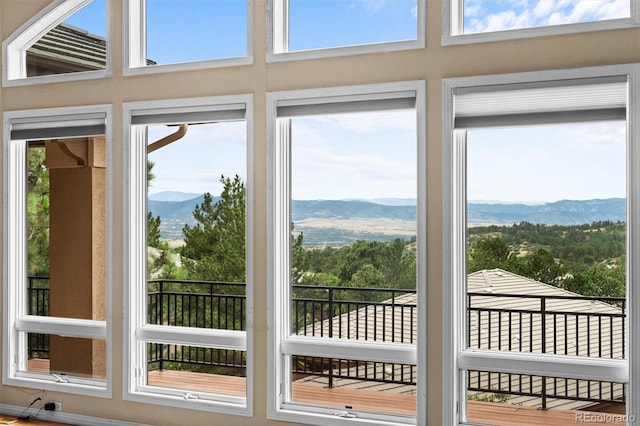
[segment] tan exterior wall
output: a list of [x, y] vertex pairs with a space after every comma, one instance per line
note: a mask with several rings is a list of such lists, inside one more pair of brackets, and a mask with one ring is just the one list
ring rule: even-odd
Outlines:
[[[112, 104], [114, 108], [114, 153], [113, 246], [115, 250], [112, 267], [113, 333], [113, 395], [110, 399], [46, 392], [43, 400], [62, 400], [65, 412], [152, 424], [171, 425], [225, 424], [244, 425], [275, 425], [284, 423], [267, 420], [267, 309], [264, 302], [267, 298], [267, 202], [266, 93], [270, 91], [411, 80], [427, 80], [428, 192], [428, 243], [426, 260], [428, 269], [428, 419], [430, 425], [442, 425], [442, 301], [442, 204], [444, 195], [442, 191], [441, 107], [441, 78], [640, 62], [640, 28], [447, 47], [441, 47], [441, 1], [427, 0], [427, 48], [407, 51], [266, 64], [266, 0], [254, 0], [253, 33], [253, 65], [126, 77], [122, 75], [123, 13], [122, 2], [112, 1], [111, 23], [113, 58], [113, 76], [109, 79], [3, 88], [0, 98], [2, 111], [93, 104]], [[255, 209], [252, 213], [254, 221], [254, 343], [255, 358], [254, 381], [254, 418], [245, 418], [126, 402], [122, 398], [123, 263], [118, 253], [122, 243], [122, 175], [122, 102], [133, 101], [237, 94], [254, 94], [254, 179]], [[46, 0], [1, 0], [0, 5], [0, 30], [3, 40], [46, 4]], [[23, 389], [0, 386], [0, 403], [23, 405], [30, 403]]]

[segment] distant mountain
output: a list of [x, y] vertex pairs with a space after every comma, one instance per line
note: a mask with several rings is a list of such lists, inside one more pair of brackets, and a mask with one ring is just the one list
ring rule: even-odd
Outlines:
[[334, 218], [338, 219], [361, 218], [385, 218], [411, 220], [416, 220], [416, 206], [406, 206], [384, 205], [366, 201], [361, 201], [353, 200], [349, 201], [343, 200], [292, 200], [292, 216], [293, 221], [311, 218]]
[[189, 200], [199, 197], [202, 194], [194, 193], [187, 193], [175, 191], [164, 191], [157, 193], [153, 194], [149, 194], [149, 200], [160, 201], [164, 201], [177, 202]]
[[[407, 223], [416, 220], [415, 199], [412, 206], [409, 199], [381, 199], [376, 202], [368, 200], [292, 200], [292, 220], [296, 223], [296, 230], [305, 232], [305, 240], [319, 244], [326, 242], [336, 243], [354, 241], [358, 239], [381, 239], [406, 235], [405, 233], [391, 234], [388, 229], [407, 229]], [[469, 203], [467, 217], [470, 226], [496, 225], [508, 225], [523, 222], [563, 225], [589, 224], [596, 221], [624, 221], [626, 217], [626, 201], [621, 198], [577, 201], [566, 200], [535, 205], [521, 204], [486, 203]], [[203, 196], [185, 193], [162, 193], [149, 197], [148, 207], [152, 214], [161, 218], [161, 234], [165, 239], [182, 240], [182, 229], [185, 224], [194, 225], [193, 212], [196, 205], [203, 203]], [[376, 228], [383, 218], [388, 230], [384, 232]], [[162, 198], [173, 198], [178, 201], [157, 200], [158, 196]], [[220, 199], [214, 196], [214, 201]]]
[[506, 225], [523, 222], [539, 223], [553, 225], [570, 225], [587, 224], [598, 221], [626, 221], [626, 200], [621, 198], [582, 200], [578, 201], [566, 200], [536, 205], [514, 204], [492, 204], [468, 203], [467, 220], [470, 226], [493, 225]]

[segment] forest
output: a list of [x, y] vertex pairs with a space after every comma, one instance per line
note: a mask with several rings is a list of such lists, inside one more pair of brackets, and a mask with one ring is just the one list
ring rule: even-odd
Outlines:
[[583, 295], [592, 296], [625, 297], [626, 241], [626, 226], [624, 222], [599, 221], [589, 224], [569, 226], [534, 224], [526, 222], [505, 226], [474, 227], [468, 229], [467, 272], [472, 272], [484, 269], [500, 268]]

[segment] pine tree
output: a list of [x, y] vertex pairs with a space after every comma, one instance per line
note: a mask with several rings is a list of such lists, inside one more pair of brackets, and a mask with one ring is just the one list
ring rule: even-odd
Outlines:
[[205, 193], [203, 202], [195, 207], [193, 215], [197, 223], [193, 226], [185, 225], [183, 231], [185, 238], [185, 244], [181, 251], [182, 262], [188, 279], [231, 282], [245, 282], [246, 278], [245, 267], [245, 249], [246, 195], [245, 186], [237, 174], [233, 179], [222, 176], [220, 180], [224, 187], [219, 200], [215, 202], [210, 193]]

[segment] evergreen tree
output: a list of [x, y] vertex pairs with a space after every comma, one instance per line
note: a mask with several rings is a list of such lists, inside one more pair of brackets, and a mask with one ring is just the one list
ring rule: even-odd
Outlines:
[[45, 165], [45, 147], [28, 147], [27, 152], [27, 258], [27, 274], [31, 276], [48, 276], [49, 272], [49, 219], [50, 193], [49, 172]]
[[245, 282], [246, 278], [245, 267], [245, 237], [246, 197], [245, 186], [237, 174], [233, 179], [222, 176], [220, 181], [224, 185], [219, 201], [214, 202], [210, 193], [205, 193], [203, 202], [195, 207], [193, 215], [197, 223], [193, 226], [185, 225], [183, 231], [185, 238], [185, 244], [181, 251], [182, 264], [186, 270], [186, 279], [234, 282]]

